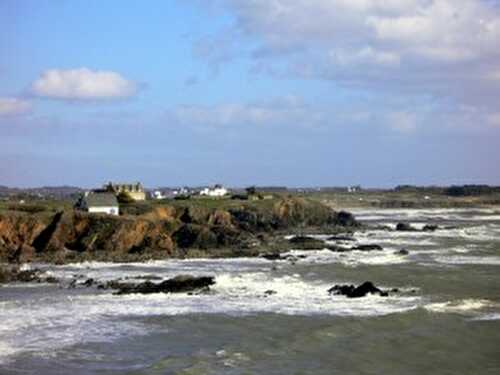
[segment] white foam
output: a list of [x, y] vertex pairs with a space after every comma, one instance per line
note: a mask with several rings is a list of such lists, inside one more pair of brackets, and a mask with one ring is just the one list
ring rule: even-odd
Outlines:
[[[245, 273], [225, 273], [217, 275], [216, 284], [212, 287], [213, 293], [202, 295], [172, 294], [130, 295], [116, 296], [109, 292], [101, 294], [68, 296], [60, 295], [33, 300], [13, 301], [3, 305], [0, 311], [0, 346], [5, 350], [0, 353], [0, 357], [26, 351], [42, 355], [71, 345], [93, 341], [102, 342], [113, 341], [120, 337], [145, 334], [152, 328], [122, 317], [139, 317], [201, 313], [219, 313], [241, 315], [265, 312], [292, 315], [310, 315], [321, 314], [347, 316], [364, 316], [383, 315], [405, 311], [416, 308], [420, 302], [420, 297], [393, 296], [389, 297], [371, 296], [358, 299], [350, 299], [343, 296], [330, 296], [327, 291], [335, 282], [307, 281], [297, 274], [281, 275], [270, 272], [249, 272]], [[266, 290], [271, 290], [276, 294], [266, 295]]]
[[425, 309], [432, 312], [443, 313], [466, 313], [471, 312], [493, 306], [495, 304], [489, 300], [481, 299], [463, 299], [465, 300], [451, 301], [440, 303], [432, 303], [424, 306]]
[[481, 316], [477, 317], [476, 316], [473, 320], [483, 321], [487, 321], [500, 320], [500, 313], [492, 313], [488, 314], [485, 314]]
[[323, 250], [293, 250], [285, 254], [296, 257], [301, 264], [334, 264], [336, 263], [351, 267], [355, 267], [361, 265], [383, 265], [400, 264], [409, 262], [409, 259], [405, 256], [400, 255], [396, 253], [397, 249], [386, 249], [382, 251], [359, 251], [355, 250], [346, 252], [335, 252], [325, 249]]
[[468, 265], [466, 264], [475, 265], [500, 265], [500, 256], [466, 256], [452, 255], [450, 256], [438, 256], [434, 257], [434, 260], [439, 263], [454, 265]]
[[500, 220], [500, 213], [498, 210], [485, 208], [469, 208], [467, 209], [361, 209], [363, 210], [355, 209], [351, 210], [351, 211], [359, 221], [377, 221], [391, 219], [396, 219], [399, 221], [404, 221], [417, 219], [422, 220], [435, 220], [474, 221], [496, 221]]

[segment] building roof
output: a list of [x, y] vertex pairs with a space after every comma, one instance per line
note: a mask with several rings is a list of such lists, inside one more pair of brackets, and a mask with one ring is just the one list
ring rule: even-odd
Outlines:
[[114, 206], [118, 207], [118, 202], [115, 195], [112, 193], [104, 193], [98, 192], [100, 193], [91, 193], [87, 195], [84, 199], [86, 202], [87, 207], [109, 207]]

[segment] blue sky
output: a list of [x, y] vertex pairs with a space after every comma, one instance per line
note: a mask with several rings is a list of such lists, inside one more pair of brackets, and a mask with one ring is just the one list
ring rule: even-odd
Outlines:
[[335, 185], [393, 186], [399, 184], [500, 183], [500, 10], [496, 1], [470, 0], [249, 0], [87, 1], [1, 0], [0, 11], [0, 185], [31, 186], [67, 184], [91, 187], [109, 180], [142, 182], [149, 187], [224, 183], [235, 187], [253, 184], [302, 186]]

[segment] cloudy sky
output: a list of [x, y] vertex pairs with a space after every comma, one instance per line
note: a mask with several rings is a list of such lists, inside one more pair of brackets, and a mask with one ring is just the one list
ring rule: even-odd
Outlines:
[[303, 186], [334, 185], [392, 186], [402, 184], [500, 183], [500, 2], [491, 0], [227, 0], [104, 1], [92, 0], [1, 0], [0, 5], [0, 185], [29, 186], [69, 184], [90, 187], [109, 180], [142, 182], [148, 186], [193, 185], [217, 183], [241, 186], [252, 184]]

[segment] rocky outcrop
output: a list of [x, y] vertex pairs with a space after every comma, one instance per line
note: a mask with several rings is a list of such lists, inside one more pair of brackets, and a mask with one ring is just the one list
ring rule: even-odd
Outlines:
[[116, 295], [131, 294], [141, 294], [164, 293], [190, 293], [209, 290], [210, 286], [215, 284], [215, 280], [214, 277], [210, 276], [197, 277], [188, 275], [181, 275], [170, 279], [169, 279], [159, 283], [154, 283], [150, 281], [146, 281], [138, 284], [129, 283], [113, 282], [109, 283], [108, 286], [113, 289], [117, 289]]
[[382, 251], [383, 249], [383, 247], [377, 244], [360, 244], [362, 245], [358, 245], [351, 248], [352, 250], [365, 251]]
[[16, 266], [0, 266], [0, 284], [4, 283], [19, 282], [38, 282], [57, 283], [58, 279], [46, 274], [39, 269], [21, 269]]
[[396, 231], [417, 231], [417, 229], [412, 226], [408, 223], [398, 223], [396, 226]]
[[[264, 203], [231, 204], [214, 208], [201, 202], [176, 202], [176, 206], [133, 206], [127, 207], [126, 212], [142, 212], [135, 215], [113, 216], [90, 214], [72, 210], [67, 210], [50, 214], [49, 210], [40, 214], [14, 213], [10, 212], [0, 215], [0, 261], [15, 262], [29, 261], [36, 258], [52, 262], [61, 262], [96, 259], [121, 261], [146, 259], [153, 256], [157, 258], [212, 255], [219, 256], [224, 252], [225, 256], [258, 255], [259, 249], [274, 240], [277, 231], [317, 228], [326, 229], [344, 225], [350, 228], [359, 225], [350, 214], [343, 212], [337, 213], [320, 203], [300, 198], [286, 198]], [[292, 242], [293, 246], [299, 248], [325, 248], [322, 240], [309, 239], [301, 244]]]
[[326, 245], [324, 241], [322, 240], [307, 236], [295, 236], [289, 240], [290, 245], [295, 249], [306, 250], [314, 250], [321, 249], [325, 248]]
[[384, 297], [388, 296], [388, 292], [382, 290], [378, 288], [371, 282], [367, 281], [357, 287], [353, 285], [343, 284], [334, 286], [328, 290], [328, 293], [332, 295], [343, 295], [349, 298], [358, 298], [363, 297], [369, 294], [376, 294]]
[[21, 263], [31, 261], [35, 254], [35, 250], [32, 245], [33, 241], [45, 228], [46, 224], [35, 216], [23, 214], [0, 214], [0, 259], [10, 262], [17, 262]]

